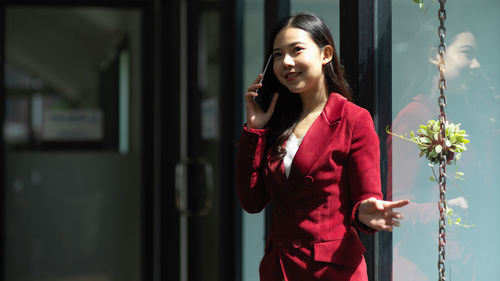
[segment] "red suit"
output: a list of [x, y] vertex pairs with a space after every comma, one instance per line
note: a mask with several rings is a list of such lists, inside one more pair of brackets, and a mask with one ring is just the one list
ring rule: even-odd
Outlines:
[[379, 141], [369, 112], [349, 102], [341, 95], [332, 92], [322, 112], [308, 130], [293, 160], [290, 175], [286, 178], [282, 159], [274, 160], [266, 150], [267, 129], [249, 129], [245, 127], [241, 136], [237, 162], [237, 190], [242, 208], [251, 213], [260, 212], [271, 200], [274, 204], [271, 230], [267, 238], [265, 253], [260, 266], [260, 281], [338, 281], [349, 280], [356, 281], [367, 280], [366, 267], [363, 256], [365, 250], [353, 226], [372, 234], [374, 230], [363, 225], [356, 218], [356, 210], [361, 201], [371, 197], [382, 199], [380, 182], [379, 153]]

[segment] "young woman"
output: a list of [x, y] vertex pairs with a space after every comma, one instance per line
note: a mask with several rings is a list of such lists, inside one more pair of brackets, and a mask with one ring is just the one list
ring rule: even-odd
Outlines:
[[[365, 250], [359, 239], [355, 228], [370, 233], [380, 230], [391, 231], [403, 216], [392, 209], [408, 204], [407, 200], [391, 202], [381, 200], [379, 161], [379, 143], [370, 114], [365, 110], [350, 102], [350, 89], [344, 77], [330, 32], [324, 23], [314, 15], [302, 13], [283, 20], [273, 35], [272, 45], [273, 69], [263, 85], [259, 83], [262, 73], [248, 89], [246, 95], [247, 122], [241, 136], [237, 162], [237, 189], [242, 208], [251, 213], [260, 212], [269, 202], [273, 202], [272, 225], [266, 244], [265, 253], [260, 266], [260, 277], [262, 281], [367, 280], [366, 267], [363, 256]], [[263, 96], [270, 90], [276, 90], [267, 111], [263, 111], [255, 100], [259, 87]]]

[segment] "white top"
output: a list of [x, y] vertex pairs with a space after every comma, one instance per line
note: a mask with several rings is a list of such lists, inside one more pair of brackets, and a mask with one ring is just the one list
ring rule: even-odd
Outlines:
[[283, 160], [284, 162], [284, 166], [287, 179], [288, 178], [290, 173], [290, 170], [292, 165], [293, 159], [303, 139], [303, 136], [299, 139], [292, 133], [287, 141], [286, 146], [286, 154]]

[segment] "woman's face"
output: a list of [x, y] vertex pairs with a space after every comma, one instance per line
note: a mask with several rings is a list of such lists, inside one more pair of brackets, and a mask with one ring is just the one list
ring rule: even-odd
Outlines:
[[448, 46], [445, 58], [446, 68], [446, 72], [445, 77], [450, 80], [455, 80], [449, 83], [451, 86], [455, 85], [454, 90], [459, 92], [468, 90], [470, 82], [475, 75], [475, 71], [480, 68], [480, 64], [474, 56], [474, 52], [476, 45], [475, 36], [469, 32], [462, 32], [455, 37], [453, 42]]
[[279, 32], [275, 38], [273, 46], [273, 54], [274, 60], [273, 69], [276, 76], [281, 83], [294, 93], [306, 93], [324, 90], [324, 82], [323, 65], [330, 61], [331, 57], [325, 56], [323, 51], [319, 48], [306, 31], [292, 27], [286, 27]]

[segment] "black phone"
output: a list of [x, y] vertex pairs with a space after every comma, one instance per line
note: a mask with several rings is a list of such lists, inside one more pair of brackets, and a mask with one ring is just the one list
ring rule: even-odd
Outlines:
[[260, 81], [258, 82], [262, 84], [262, 87], [256, 90], [256, 93], [258, 93], [258, 96], [254, 98], [255, 102], [266, 112], [268, 108], [272, 99], [273, 95], [272, 87], [269, 87], [273, 84], [270, 79], [271, 79], [271, 75], [268, 74], [273, 70], [269, 68], [269, 67], [272, 61], [273, 61], [273, 57], [271, 53], [264, 67], [263, 71], [263, 75]]

